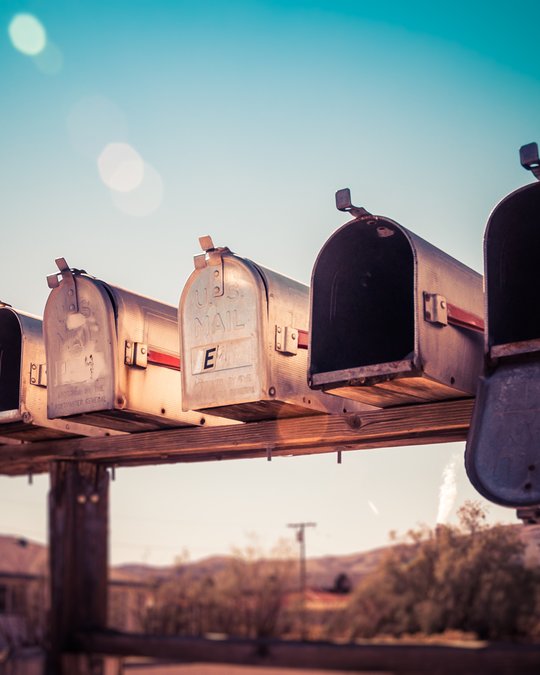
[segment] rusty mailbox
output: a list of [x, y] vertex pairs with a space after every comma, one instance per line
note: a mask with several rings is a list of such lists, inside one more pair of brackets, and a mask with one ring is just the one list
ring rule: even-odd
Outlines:
[[349, 189], [336, 193], [337, 208], [351, 213], [355, 217], [334, 233], [321, 250], [315, 264], [312, 277], [309, 379], [312, 388], [382, 407], [473, 396], [482, 364], [483, 296], [481, 276], [389, 218], [373, 215], [351, 204]]
[[[528, 507], [540, 504], [540, 314], [537, 294], [540, 265], [540, 182], [535, 182], [513, 192], [500, 202], [489, 217], [484, 237], [484, 256], [486, 287], [487, 325], [485, 344], [486, 358], [485, 374], [480, 380], [465, 456], [466, 469], [470, 480], [478, 491], [492, 501], [505, 506]], [[536, 144], [521, 147], [522, 166], [531, 169], [540, 180], [540, 161]]]
[[101, 281], [80, 270], [70, 269], [64, 259], [57, 259], [60, 274], [54, 274], [47, 278], [51, 290], [44, 312], [44, 335], [48, 366], [48, 415], [52, 418], [72, 418], [91, 425], [106, 426], [125, 431], [151, 430], [160, 428], [223, 423], [227, 421], [182, 411], [180, 364], [178, 341], [177, 311], [175, 307], [144, 297]]
[[0, 303], [0, 443], [6, 439], [25, 441], [45, 440], [78, 435], [104, 435], [110, 432], [63, 420], [48, 420], [47, 415], [47, 372], [42, 333], [42, 319], [15, 309], [4, 303]]
[[199, 240], [205, 253], [195, 257], [195, 269], [184, 287], [180, 302], [181, 350], [185, 362], [183, 372], [184, 407], [210, 412], [243, 421], [249, 421], [323, 413], [340, 413], [367, 408], [309, 390], [307, 383], [307, 363], [309, 295], [308, 287], [232, 253], [228, 248], [215, 248], [210, 237], [204, 237]]

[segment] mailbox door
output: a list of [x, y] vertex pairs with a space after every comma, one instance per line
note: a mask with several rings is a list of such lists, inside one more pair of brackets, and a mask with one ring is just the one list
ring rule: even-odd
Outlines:
[[181, 297], [179, 314], [181, 338], [183, 397], [184, 409], [205, 410], [234, 419], [256, 418], [262, 411], [260, 402], [269, 399], [268, 362], [265, 341], [268, 330], [268, 312], [267, 293], [261, 276], [253, 264], [229, 253], [209, 254], [205, 267], [198, 267], [188, 279]]
[[480, 380], [465, 456], [465, 464], [468, 476], [475, 488], [488, 499], [504, 506], [530, 506], [540, 503], [540, 417], [538, 410], [540, 399], [540, 359], [521, 362], [518, 367], [513, 362], [500, 364], [494, 372]]
[[48, 366], [48, 414], [50, 418], [65, 417], [91, 412], [111, 409], [115, 407], [117, 344], [114, 307], [110, 296], [103, 285], [95, 280], [81, 275], [73, 275], [70, 282], [65, 279], [50, 293], [44, 312], [44, 337]]

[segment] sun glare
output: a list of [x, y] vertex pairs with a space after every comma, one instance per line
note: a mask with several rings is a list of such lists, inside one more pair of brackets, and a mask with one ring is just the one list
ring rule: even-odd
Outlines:
[[9, 25], [8, 30], [9, 36], [14, 48], [26, 55], [35, 56], [43, 51], [47, 42], [47, 38], [45, 29], [41, 22], [32, 14], [21, 13], [14, 16]]

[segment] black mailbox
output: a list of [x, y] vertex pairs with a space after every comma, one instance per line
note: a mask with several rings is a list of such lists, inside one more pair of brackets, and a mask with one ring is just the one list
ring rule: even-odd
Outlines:
[[[540, 504], [540, 313], [538, 309], [538, 275], [540, 268], [540, 182], [519, 189], [504, 198], [493, 211], [487, 223], [484, 242], [487, 316], [485, 374], [480, 380], [465, 456], [466, 469], [470, 480], [478, 491], [491, 501], [506, 506], [526, 507]], [[521, 148], [522, 164], [537, 173], [539, 163], [536, 143]]]
[[348, 190], [336, 193], [338, 208], [351, 212], [356, 217], [336, 231], [320, 251], [313, 270], [309, 365], [309, 384], [313, 388], [381, 407], [473, 396], [482, 366], [483, 296], [481, 276], [389, 218], [369, 214], [363, 209], [352, 207]]

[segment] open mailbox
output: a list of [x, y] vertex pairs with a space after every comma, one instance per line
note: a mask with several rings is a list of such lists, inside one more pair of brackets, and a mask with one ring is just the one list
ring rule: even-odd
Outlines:
[[200, 241], [205, 253], [195, 257], [195, 269], [186, 283], [180, 300], [181, 350], [184, 359], [183, 378], [184, 407], [210, 412], [237, 420], [250, 421], [324, 413], [339, 413], [365, 410], [367, 406], [346, 402], [322, 393], [312, 392], [307, 385], [307, 363], [309, 296], [308, 287], [234, 254], [228, 248], [215, 248], [210, 237], [203, 237]]
[[96, 426], [105, 426], [124, 431], [137, 431], [194, 425], [231, 423], [182, 410], [180, 363], [178, 344], [177, 309], [172, 306], [144, 297], [94, 278], [82, 271], [69, 268], [64, 259], [57, 259], [60, 274], [51, 275], [48, 279], [51, 290], [44, 312], [44, 335], [48, 366], [48, 413], [51, 418], [70, 418]]
[[474, 396], [482, 364], [483, 296], [482, 279], [480, 275], [388, 218], [369, 214], [365, 209], [351, 206], [349, 189], [336, 193], [338, 208], [352, 213], [356, 217], [334, 233], [321, 250], [315, 264], [312, 277], [309, 377], [312, 388], [382, 407]]
[[[498, 204], [488, 220], [484, 241], [487, 317], [485, 374], [480, 380], [465, 456], [466, 471], [474, 487], [488, 499], [505, 506], [527, 507], [540, 504], [540, 315], [538, 309], [538, 273], [540, 269], [540, 183], [536, 182], [516, 190]], [[522, 165], [540, 175], [540, 163], [536, 143], [521, 147]]]
[[0, 303], [0, 439], [10, 439], [22, 441], [34, 441], [81, 435], [102, 435], [109, 432], [67, 421], [61, 420], [48, 420], [47, 415], [47, 372], [42, 333], [42, 319], [15, 309], [8, 305]]

